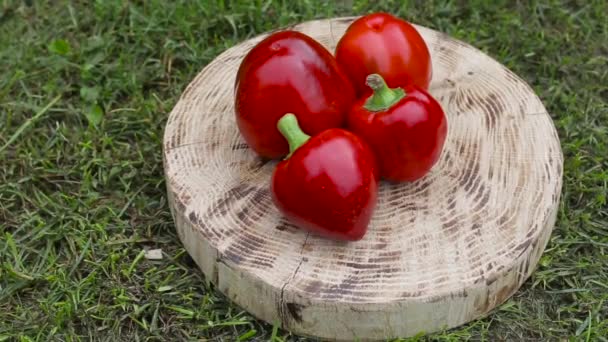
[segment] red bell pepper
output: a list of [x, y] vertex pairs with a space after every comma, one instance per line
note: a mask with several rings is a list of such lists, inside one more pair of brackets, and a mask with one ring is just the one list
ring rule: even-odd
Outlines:
[[393, 181], [413, 181], [422, 177], [431, 169], [440, 157], [447, 134], [447, 119], [440, 105], [431, 95], [421, 88], [414, 85], [393, 89], [389, 88], [381, 76], [377, 74], [372, 74], [367, 77], [366, 83], [373, 91], [372, 95], [366, 98], [361, 98], [353, 107], [348, 118], [348, 126], [350, 130], [364, 139], [373, 148], [379, 167], [381, 177]]
[[329, 128], [345, 126], [347, 113], [355, 100], [354, 90], [347, 76], [339, 67], [331, 53], [316, 41], [302, 33], [294, 31], [283, 31], [271, 35], [259, 43], [246, 55], [239, 68], [235, 85], [235, 110], [238, 127], [247, 144], [260, 155], [267, 158], [278, 158], [286, 155], [289, 151], [287, 143], [277, 129], [277, 121], [287, 112], [295, 114], [304, 130], [313, 136]]
[[378, 175], [373, 153], [367, 144], [355, 135], [343, 129], [336, 128], [326, 130], [312, 137], [306, 134], [299, 128], [297, 118], [292, 114], [287, 114], [278, 121], [278, 128], [285, 137], [290, 147], [290, 154], [276, 166], [272, 179], [272, 197], [280, 211], [300, 227], [326, 237], [339, 240], [359, 240], [364, 236], [376, 204], [378, 183]]
[[384, 77], [389, 87], [402, 87], [412, 83], [427, 90], [432, 77], [432, 65], [429, 50], [422, 37], [413, 25], [406, 21], [386, 13], [376, 13], [363, 16], [352, 23], [338, 43], [335, 53], [337, 61], [349, 77], [356, 89], [359, 97], [367, 94], [369, 89], [365, 87], [365, 80], [368, 74], [377, 73]]

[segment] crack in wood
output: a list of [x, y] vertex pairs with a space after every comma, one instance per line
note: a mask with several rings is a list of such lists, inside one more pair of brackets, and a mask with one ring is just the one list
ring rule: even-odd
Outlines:
[[278, 309], [278, 313], [283, 327], [288, 327], [291, 320], [301, 321], [301, 310], [303, 306], [301, 305], [298, 306], [297, 315], [294, 316], [293, 307], [289, 307], [290, 304], [296, 304], [294, 303], [285, 303], [285, 289], [295, 277], [304, 261], [304, 257], [303, 255], [305, 246], [307, 244], [310, 233], [307, 233], [299, 253], [300, 257], [300, 261], [294, 271], [288, 279], [284, 283], [281, 288]]

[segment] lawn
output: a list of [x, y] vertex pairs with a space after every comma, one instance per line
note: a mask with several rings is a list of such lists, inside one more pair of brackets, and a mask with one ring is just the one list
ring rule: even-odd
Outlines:
[[[537, 270], [516, 295], [485, 318], [456, 329], [432, 335], [430, 340], [567, 340], [608, 341], [608, 71], [608, 2], [604, 0], [578, 1], [370, 1], [203, 0], [195, 1], [0, 1], [0, 341], [75, 340], [261, 340], [292, 341], [300, 338], [258, 321], [205, 285], [203, 277], [178, 241], [168, 206], [163, 176], [161, 146], [166, 118], [185, 86], [212, 59], [227, 48], [264, 31], [310, 19], [351, 15], [384, 10], [466, 41], [497, 59], [530, 83], [546, 105], [558, 130], [565, 158], [564, 185], [557, 224]], [[146, 248], [163, 248], [163, 260], [155, 261], [144, 258]]]

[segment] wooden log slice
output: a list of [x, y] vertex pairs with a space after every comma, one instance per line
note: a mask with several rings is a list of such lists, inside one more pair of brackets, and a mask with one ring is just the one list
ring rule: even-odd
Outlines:
[[[441, 159], [427, 176], [413, 183], [381, 184], [378, 205], [367, 234], [362, 241], [351, 243], [335, 242], [301, 231], [282, 216], [272, 203], [268, 185], [276, 162], [262, 160], [249, 149], [237, 130], [234, 112], [234, 80], [238, 66], [245, 55], [265, 34], [230, 48], [205, 67], [184, 92], [169, 117], [164, 138], [164, 163], [169, 201], [180, 239], [205, 275], [226, 296], [258, 318], [300, 334], [335, 340], [372, 340], [413, 335], [457, 326], [482, 316], [511, 296], [534, 270], [554, 226], [561, 191], [563, 158], [557, 133], [543, 104], [524, 81], [481, 51], [439, 32], [417, 26], [430, 48], [434, 73], [430, 91], [441, 103], [448, 117], [449, 132]], [[333, 52], [338, 41], [354, 17], [304, 22], [291, 28], [312, 36]]]

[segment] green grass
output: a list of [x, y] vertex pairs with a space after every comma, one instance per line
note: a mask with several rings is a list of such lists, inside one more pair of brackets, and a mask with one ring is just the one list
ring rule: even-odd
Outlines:
[[[0, 341], [68, 340], [173, 340], [196, 339], [223, 340], [298, 340], [295, 336], [258, 321], [203, 284], [203, 277], [179, 243], [167, 204], [162, 170], [161, 139], [168, 113], [186, 84], [221, 51], [258, 33], [308, 19], [348, 15], [387, 10], [470, 43], [492, 55], [530, 83], [549, 109], [559, 132], [565, 157], [564, 189], [557, 225], [538, 269], [517, 294], [489, 316], [465, 326], [428, 337], [433, 340], [550, 340], [565, 339], [599, 341], [608, 339], [608, 104], [608, 3], [603, 0], [581, 1], [428, 1], [320, 1], [227, 0], [173, 1], [0, 1]], [[164, 260], [148, 261], [142, 254], [145, 248], [163, 248]]]

